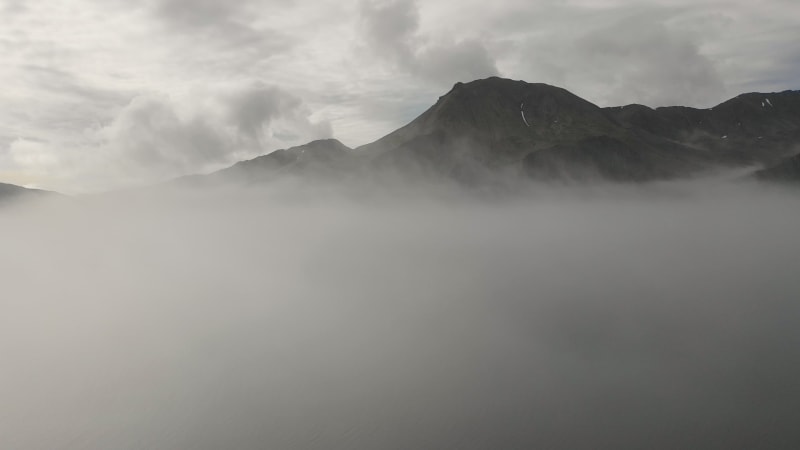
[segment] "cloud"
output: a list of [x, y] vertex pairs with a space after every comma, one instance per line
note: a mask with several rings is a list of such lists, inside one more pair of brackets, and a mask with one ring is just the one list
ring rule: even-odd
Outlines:
[[196, 91], [185, 97], [148, 94], [136, 96], [107, 124], [86, 128], [83, 133], [85, 139], [80, 142], [39, 142], [23, 139], [12, 142], [5, 162], [12, 169], [38, 178], [37, 183], [51, 188], [78, 191], [131, 186], [157, 182], [183, 175], [218, 169], [242, 159], [248, 159], [276, 149], [304, 143], [310, 140], [330, 137], [332, 131], [329, 122], [310, 120], [311, 112], [302, 100], [283, 90], [260, 82], [251, 82], [246, 85]]
[[436, 45], [426, 48], [418, 54], [418, 58], [416, 62], [417, 71], [424, 76], [445, 82], [456, 80], [471, 80], [485, 78], [499, 73], [492, 56], [486, 48], [477, 40], [467, 40], [448, 44]]
[[191, 117], [179, 117], [167, 98], [155, 96], [139, 96], [126, 106], [110, 125], [101, 129], [96, 133], [117, 150], [116, 158], [130, 164], [130, 170], [139, 172], [145, 170], [160, 178], [171, 173], [177, 173], [209, 163], [220, 163], [232, 149], [226, 148], [232, 144], [219, 129], [215, 128], [202, 114]]
[[11, 15], [23, 12], [26, 10], [25, 0], [4, 0], [0, 5], [4, 13]]
[[101, 89], [87, 86], [86, 81], [81, 79], [79, 75], [54, 67], [32, 64], [26, 64], [18, 67], [24, 74], [37, 88], [54, 93], [58, 93], [74, 96], [81, 100], [88, 101], [100, 101], [109, 100], [116, 101], [125, 94], [117, 91], [105, 91]]
[[[534, 11], [515, 11], [495, 17], [492, 24], [519, 30], [516, 38], [498, 45], [501, 54], [500, 65], [515, 78], [540, 81], [564, 87], [589, 100], [604, 106], [641, 103], [651, 106], [681, 105], [707, 107], [726, 99], [728, 92], [721, 64], [708, 48], [707, 42], [725, 26], [724, 20], [682, 6], [636, 5], [620, 5], [612, 3], [591, 8], [587, 5], [566, 4], [543, 6]], [[705, 28], [698, 26], [704, 20]]]
[[261, 45], [276, 50], [288, 47], [291, 43], [287, 36], [273, 29], [258, 25], [259, 11], [285, 9], [292, 6], [291, 0], [243, 0], [232, 2], [222, 2], [215, 0], [152, 0], [150, 7], [151, 14], [168, 25], [171, 32], [196, 37], [206, 33], [215, 39], [233, 44]]
[[414, 0], [395, 0], [375, 1], [363, 0], [360, 12], [365, 34], [369, 44], [379, 53], [396, 60], [399, 65], [413, 65], [414, 56], [411, 42], [418, 27], [418, 12]]
[[291, 7], [291, 2], [287, 0], [258, 1], [250, 0], [231, 2], [222, 2], [214, 0], [154, 0], [150, 6], [150, 14], [163, 24], [163, 31], [175, 41], [181, 50], [175, 56], [181, 59], [185, 59], [184, 64], [196, 67], [200, 70], [230, 71], [234, 72], [248, 66], [256, 65], [290, 50], [297, 44], [297, 40], [287, 34], [259, 21], [261, 11], [283, 9]]
[[376, 56], [394, 63], [397, 67], [424, 78], [445, 84], [451, 84], [457, 81], [468, 81], [498, 74], [493, 58], [480, 41], [472, 39], [450, 42], [438, 42], [419, 34], [419, 13], [415, 0], [362, 0], [360, 9], [361, 23], [366, 41]]
[[173, 23], [193, 27], [217, 26], [233, 21], [247, 4], [252, 2], [245, 1], [229, 2], [222, 2], [214, 0], [156, 0], [153, 6], [157, 15], [168, 20]]
[[714, 64], [709, 58], [701, 54], [697, 44], [691, 41], [689, 37], [668, 29], [663, 22], [655, 21], [646, 16], [634, 16], [619, 21], [605, 28], [594, 30], [580, 37], [576, 42], [570, 57], [580, 61], [575, 68], [576, 78], [582, 78], [582, 84], [591, 85], [593, 80], [602, 84], [606, 92], [606, 103], [612, 100], [627, 101], [635, 100], [644, 104], [657, 106], [676, 104], [691, 106], [711, 106], [726, 94], [725, 85]]
[[[717, 1], [699, 3], [686, 1], [637, 3], [624, 1], [596, 2], [544, 2], [533, 5], [509, 2], [492, 9], [483, 21], [486, 28], [501, 29], [507, 38], [498, 40], [494, 47], [500, 69], [511, 77], [545, 82], [565, 87], [587, 99], [603, 106], [642, 103], [652, 106], [680, 105], [710, 107], [742, 92], [781, 90], [794, 87], [791, 80], [799, 80], [788, 62], [796, 51], [791, 35], [796, 34], [792, 17], [800, 15], [800, 4], [778, 1], [756, 3]], [[462, 27], [481, 27], [480, 21], [458, 23]], [[773, 42], [768, 49], [765, 41]]]
[[[332, 130], [328, 122], [312, 123], [308, 118], [310, 112], [300, 99], [274, 86], [269, 86], [262, 83], [254, 83], [245, 89], [241, 89], [230, 94], [225, 98], [227, 117], [230, 123], [236, 126], [241, 134], [257, 141], [262, 141], [265, 133], [271, 125], [275, 125], [279, 120], [293, 124], [299, 124], [303, 130], [303, 135], [307, 131], [316, 138], [330, 137]], [[278, 130], [272, 128], [273, 134], [281, 134]], [[293, 136], [294, 140], [299, 137]]]

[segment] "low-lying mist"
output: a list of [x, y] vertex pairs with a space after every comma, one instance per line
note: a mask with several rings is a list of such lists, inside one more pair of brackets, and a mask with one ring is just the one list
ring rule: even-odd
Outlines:
[[800, 238], [800, 191], [699, 183], [593, 188], [537, 188], [528, 194], [497, 198], [446, 191], [351, 196], [323, 190], [296, 192], [286, 188], [135, 193], [40, 202], [0, 209], [0, 448], [7, 449], [664, 449], [795, 448], [800, 440]]

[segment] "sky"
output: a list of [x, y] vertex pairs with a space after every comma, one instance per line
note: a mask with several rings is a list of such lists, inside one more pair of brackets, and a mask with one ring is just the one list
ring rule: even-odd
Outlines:
[[560, 86], [601, 106], [641, 103], [653, 107], [677, 104], [708, 108], [742, 92], [769, 92], [800, 88], [800, 2], [793, 0], [650, 0], [492, 0], [350, 0], [225, 0], [0, 0], [0, 181], [70, 193], [94, 192], [156, 183], [182, 175], [209, 172], [278, 149], [332, 136], [353, 147], [371, 142], [415, 118], [456, 83], [495, 75]]

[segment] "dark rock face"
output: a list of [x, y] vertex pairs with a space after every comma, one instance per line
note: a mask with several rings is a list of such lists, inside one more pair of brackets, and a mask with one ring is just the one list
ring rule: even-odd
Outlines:
[[409, 124], [374, 142], [352, 150], [335, 140], [317, 141], [243, 162], [211, 175], [217, 178], [236, 178], [250, 182], [261, 182], [286, 174], [336, 178], [356, 170], [368, 173], [380, 173], [387, 170], [449, 178], [468, 183], [478, 183], [488, 175], [512, 173], [539, 179], [585, 180], [598, 178], [619, 181], [641, 181], [679, 177], [719, 167], [732, 167], [756, 164], [772, 165], [784, 158], [800, 141], [800, 91], [764, 94], [744, 94], [709, 109], [678, 107], [651, 108], [641, 105], [601, 108], [561, 88], [539, 83], [529, 83], [493, 77], [468, 83], [458, 83], [434, 105]]

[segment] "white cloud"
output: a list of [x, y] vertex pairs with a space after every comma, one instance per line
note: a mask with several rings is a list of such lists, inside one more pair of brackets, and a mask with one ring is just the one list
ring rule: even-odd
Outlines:
[[398, 68], [445, 85], [451, 84], [455, 81], [468, 81], [498, 74], [494, 60], [481, 42], [476, 39], [432, 42], [430, 38], [419, 33], [419, 12], [415, 0], [391, 0], [387, 1], [363, 0], [360, 8], [362, 26], [366, 42], [371, 47], [375, 56], [395, 64]]
[[157, 182], [183, 175], [217, 169], [273, 150], [303, 143], [314, 139], [330, 137], [331, 129], [327, 122], [314, 122], [309, 119], [310, 111], [301, 100], [278, 88], [255, 82], [242, 87], [219, 88], [215, 90], [196, 90], [184, 97], [151, 94], [134, 97], [109, 123], [84, 129], [78, 142], [61, 141], [39, 142], [23, 139], [12, 142], [8, 151], [6, 165], [43, 185], [49, 183], [62, 190], [77, 192], [124, 187]]

